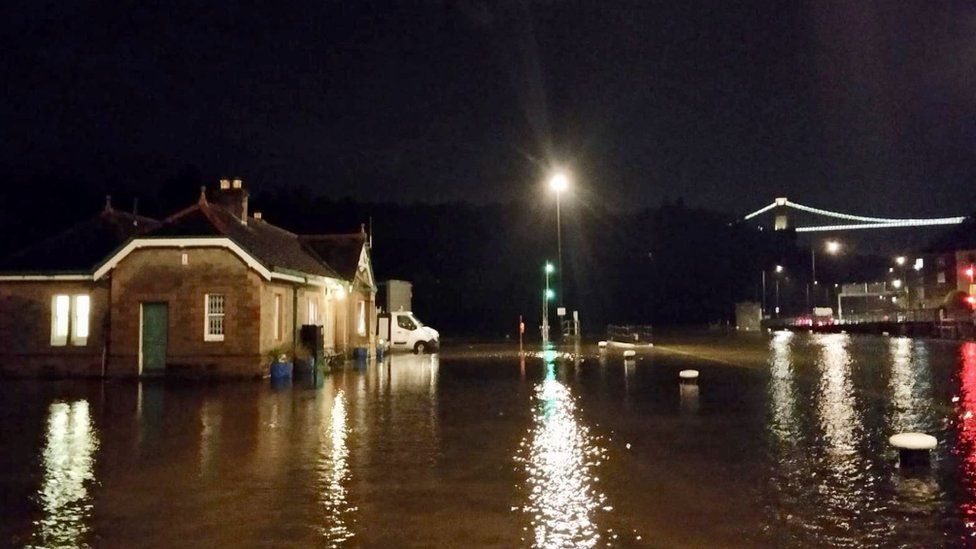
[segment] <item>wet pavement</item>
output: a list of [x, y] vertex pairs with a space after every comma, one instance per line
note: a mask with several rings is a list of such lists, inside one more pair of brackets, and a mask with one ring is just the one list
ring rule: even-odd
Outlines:
[[[433, 356], [396, 355], [385, 362], [350, 366], [318, 379], [299, 379], [278, 388], [266, 382], [194, 383], [0, 380], [0, 545], [57, 547], [288, 546], [546, 547], [967, 546], [976, 525], [976, 343], [873, 337], [777, 333], [766, 337], [708, 336], [666, 339], [631, 362], [593, 346], [520, 356], [508, 345], [458, 345]], [[900, 469], [887, 437], [901, 431], [924, 431], [940, 439], [929, 469]], [[677, 371], [691, 367], [702, 372], [698, 385], [679, 385]]]

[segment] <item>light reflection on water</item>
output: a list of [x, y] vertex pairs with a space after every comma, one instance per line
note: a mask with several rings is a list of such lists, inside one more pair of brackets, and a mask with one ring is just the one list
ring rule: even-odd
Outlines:
[[87, 546], [86, 537], [90, 530], [89, 523], [93, 507], [88, 487], [94, 479], [93, 470], [94, 454], [98, 446], [97, 435], [91, 421], [88, 402], [82, 400], [71, 403], [55, 402], [50, 405], [43, 454], [44, 477], [37, 497], [44, 516], [35, 522], [36, 529], [30, 547], [68, 547]]
[[963, 480], [963, 490], [967, 496], [960, 506], [966, 530], [970, 537], [976, 537], [976, 343], [968, 342], [963, 344], [960, 350], [962, 365], [960, 376], [960, 405], [956, 412], [957, 416], [959, 444], [956, 450], [960, 457]]
[[527, 474], [528, 500], [521, 510], [529, 517], [534, 533], [534, 547], [593, 547], [599, 542], [601, 536], [594, 516], [600, 509], [609, 510], [605, 505], [606, 497], [596, 487], [596, 471], [606, 455], [597, 440], [577, 418], [576, 404], [568, 388], [555, 378], [555, 364], [548, 363], [545, 380], [535, 387], [533, 426], [529, 437], [522, 441], [521, 453], [516, 458], [524, 467]]
[[924, 342], [905, 337], [890, 338], [889, 344], [891, 371], [889, 379], [892, 412], [890, 421], [892, 433], [923, 431], [932, 422], [931, 413], [931, 373], [929, 367], [927, 350]]
[[[504, 364], [413, 355], [394, 356], [389, 362], [336, 371], [319, 384], [274, 390], [255, 384], [203, 386], [110, 383], [97, 386], [107, 397], [69, 388], [45, 398], [26, 421], [17, 408], [14, 390], [0, 386], [0, 436], [29, 423], [28, 439], [3, 447], [21, 463], [40, 463], [40, 468], [8, 475], [21, 478], [22, 493], [4, 500], [15, 507], [0, 523], [17, 537], [0, 538], [0, 546], [138, 545], [151, 532], [161, 545], [174, 544], [185, 534], [201, 536], [201, 544], [224, 545], [272, 540], [297, 546], [484, 545], [518, 545], [588, 547], [615, 543], [610, 526], [653, 532], [657, 546], [680, 546], [693, 530], [699, 546], [745, 545], [804, 546], [941, 546], [976, 534], [976, 343], [783, 333], [748, 341], [767, 370], [738, 369], [659, 354], [634, 362], [615, 356], [545, 353]], [[886, 440], [894, 432], [911, 430], [933, 433], [939, 440], [930, 469], [903, 471]], [[678, 370], [701, 367], [700, 385], [675, 384]], [[742, 506], [743, 495], [756, 493], [760, 499]], [[681, 516], [699, 516], [695, 524], [680, 523]], [[749, 507], [749, 512], [731, 516], [737, 507]]]
[[770, 341], [770, 375], [769, 396], [772, 415], [770, 426], [774, 434], [784, 442], [789, 443], [795, 442], [797, 434], [796, 402], [794, 374], [792, 360], [792, 351], [791, 346], [794, 339], [794, 333], [790, 331], [780, 331], [775, 333]]
[[330, 421], [321, 423], [327, 432], [322, 438], [319, 463], [319, 468], [321, 491], [321, 503], [325, 510], [325, 518], [322, 529], [323, 536], [330, 547], [338, 547], [355, 535], [348, 523], [350, 515], [357, 509], [350, 505], [347, 486], [350, 474], [348, 461], [349, 451], [347, 444], [348, 424], [345, 393], [340, 389], [333, 399], [330, 414]]

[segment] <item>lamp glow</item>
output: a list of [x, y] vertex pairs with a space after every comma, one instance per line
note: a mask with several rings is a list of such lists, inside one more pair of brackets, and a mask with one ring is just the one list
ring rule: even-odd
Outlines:
[[545, 265], [545, 272], [549, 274], [553, 273], [555, 271], [555, 267], [550, 263], [548, 261]]
[[835, 254], [839, 252], [841, 248], [841, 244], [837, 241], [833, 240], [826, 242], [825, 248], [827, 252], [831, 254]]
[[558, 194], [567, 190], [569, 185], [569, 180], [567, 175], [562, 172], [555, 172], [549, 180], [549, 185], [552, 190]]
[[896, 264], [900, 266], [905, 264], [906, 260], [906, 256], [899, 256], [895, 258], [895, 260]]

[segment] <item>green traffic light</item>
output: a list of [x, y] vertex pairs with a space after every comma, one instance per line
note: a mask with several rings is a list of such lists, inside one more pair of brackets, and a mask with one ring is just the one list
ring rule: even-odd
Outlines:
[[550, 263], [548, 261], [545, 265], [545, 272], [548, 273], [552, 273], [555, 271], [555, 267]]

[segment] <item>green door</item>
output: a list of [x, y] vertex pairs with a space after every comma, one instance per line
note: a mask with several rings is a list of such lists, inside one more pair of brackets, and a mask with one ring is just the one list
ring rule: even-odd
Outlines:
[[168, 330], [168, 308], [166, 303], [142, 303], [142, 374], [163, 373], [166, 362], [167, 334]]

